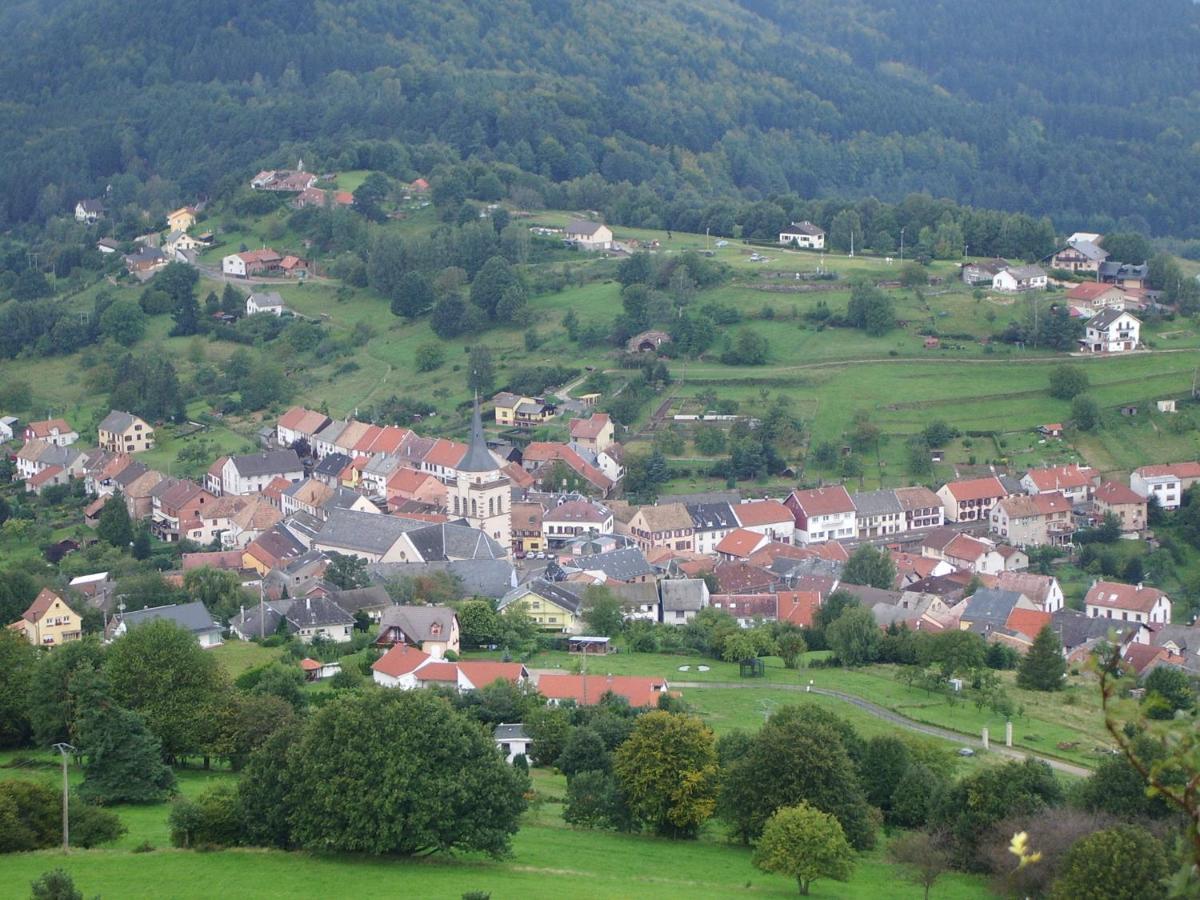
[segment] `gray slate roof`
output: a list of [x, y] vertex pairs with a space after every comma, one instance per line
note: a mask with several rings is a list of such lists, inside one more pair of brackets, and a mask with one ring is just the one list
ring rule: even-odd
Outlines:
[[858, 515], [869, 517], [890, 514], [901, 514], [904, 510], [894, 491], [888, 490], [876, 490], [851, 494], [851, 498]]
[[132, 414], [122, 411], [112, 410], [99, 424], [98, 429], [113, 432], [123, 432], [132, 425], [134, 424], [135, 418]]
[[698, 531], [739, 528], [739, 523], [729, 502], [718, 502], [716, 503], [695, 503], [685, 504], [693, 523], [693, 528]]
[[230, 458], [240, 475], [247, 477], [284, 474], [303, 470], [302, 463], [294, 449], [281, 449], [253, 454], [236, 456]]
[[579, 612], [582, 602], [581, 597], [569, 590], [564, 584], [551, 582], [540, 578], [536, 578], [525, 584], [508, 592], [500, 601], [499, 608], [503, 609], [513, 602], [531, 593], [535, 593], [544, 598], [554, 602], [574, 614]]
[[701, 579], [671, 579], [661, 582], [662, 607], [664, 611], [698, 611], [704, 608], [706, 583]]
[[607, 577], [622, 581], [627, 581], [634, 578], [655, 575], [655, 570], [647, 561], [641, 550], [637, 548], [625, 548], [595, 555], [579, 556], [563, 560], [562, 566], [582, 570], [598, 570], [603, 572]]
[[245, 608], [236, 615], [230, 618], [230, 626], [246, 637], [253, 638], [259, 635], [268, 636], [275, 633], [285, 613], [295, 601], [289, 600], [279, 600], [262, 604], [262, 626], [260, 630], [259, 619], [260, 606], [256, 604]]
[[215, 621], [201, 602], [193, 601], [186, 603], [155, 607], [124, 613], [122, 619], [128, 630], [151, 621], [162, 619], [170, 621], [195, 633], [220, 630], [221, 626]]
[[1099, 261], [1104, 261], [1110, 254], [1092, 241], [1077, 241], [1068, 245], [1079, 252], [1090, 260]]
[[385, 588], [379, 585], [373, 585], [368, 587], [338, 591], [331, 595], [330, 599], [345, 611], [352, 614], [360, 610], [384, 609], [392, 605], [392, 600]]
[[476, 596], [497, 599], [503, 596], [515, 586], [514, 579], [515, 570], [511, 562], [505, 559], [466, 559], [420, 563], [378, 563], [367, 566], [373, 579], [384, 580], [400, 577], [422, 577], [438, 572], [448, 572], [457, 578], [461, 585], [460, 593], [463, 598]]
[[530, 740], [525, 731], [522, 723], [511, 724], [501, 723], [495, 727], [493, 734], [495, 740], [499, 742], [514, 741], [526, 741]]
[[480, 559], [503, 559], [507, 551], [496, 541], [480, 530], [469, 526], [450, 523], [440, 524], [430, 524], [422, 522], [420, 528], [408, 530], [408, 538], [424, 561]]
[[[380, 631], [392, 627], [399, 627], [410, 640], [418, 642], [431, 641], [447, 641], [451, 636], [456, 616], [455, 611], [449, 607], [404, 605], [393, 605], [384, 610], [380, 624]], [[434, 633], [434, 625], [439, 626], [439, 633]]]
[[627, 610], [635, 610], [643, 606], [655, 606], [660, 602], [657, 582], [652, 582], [620, 583], [612, 583], [604, 585], [621, 601], [623, 607]]
[[308, 597], [293, 602], [286, 615], [290, 626], [294, 626], [294, 629], [318, 627], [333, 625], [352, 625], [354, 621], [353, 616], [340, 607], [331, 599], [319, 597]]
[[460, 472], [496, 472], [499, 467], [488, 449], [483, 429], [479, 403], [476, 397], [473, 410], [470, 441], [467, 451], [457, 467]]
[[962, 615], [963, 619], [975, 623], [991, 624], [994, 628], [1003, 626], [1022, 595], [1018, 592], [991, 588], [981, 588], [966, 600], [966, 606]]
[[328, 517], [316, 537], [317, 542], [338, 548], [382, 555], [395, 544], [403, 534], [427, 526], [425, 522], [375, 513], [336, 508], [328, 510]]
[[313, 469], [313, 475], [321, 475], [329, 477], [336, 477], [352, 460], [347, 454], [336, 452], [327, 455], [320, 460]]
[[1111, 307], [1107, 307], [1097, 313], [1086, 321], [1086, 327], [1091, 328], [1105, 329], [1120, 318], [1122, 316], [1127, 314], [1125, 310]]

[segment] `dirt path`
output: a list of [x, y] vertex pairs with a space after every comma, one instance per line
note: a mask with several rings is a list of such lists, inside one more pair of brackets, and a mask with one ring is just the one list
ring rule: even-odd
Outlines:
[[[979, 738], [948, 729], [915, 721], [862, 698], [841, 692], [803, 685], [783, 684], [754, 684], [726, 682], [686, 682], [671, 680], [671, 687], [686, 689], [720, 688], [725, 689], [752, 689], [766, 687], [790, 691], [819, 694], [846, 702], [876, 717], [910, 731], [977, 748], [982, 748], [982, 742]], [[1089, 777], [1093, 772], [1089, 769], [1032, 751], [1003, 746], [1001, 737], [1001, 743], [991, 742], [989, 750], [1003, 756], [1017, 760], [1031, 757], [1045, 762], [1057, 771], [1080, 777]]]

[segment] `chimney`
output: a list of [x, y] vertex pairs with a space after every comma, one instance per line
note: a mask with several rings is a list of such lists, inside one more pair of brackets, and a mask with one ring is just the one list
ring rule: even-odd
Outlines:
[[310, 611], [311, 607], [310, 598], [306, 596], [305, 601], [305, 605], [306, 611]]
[[1143, 588], [1143, 583], [1139, 581], [1136, 585], [1136, 589], [1140, 592]]

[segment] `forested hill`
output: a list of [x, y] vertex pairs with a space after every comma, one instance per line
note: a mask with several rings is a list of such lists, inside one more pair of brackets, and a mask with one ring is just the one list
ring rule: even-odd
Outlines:
[[[1050, 214], [1061, 228], [1143, 227], [1180, 236], [1200, 235], [1200, 54], [1200, 8], [1187, 0], [1103, 0], [1068, 8], [1035, 0], [851, 0], [833, 5], [817, 0], [599, 0], [585, 5], [557, 0], [408, 0], [163, 0], [146, 9], [111, 0], [25, 0], [0, 12], [0, 168], [0, 225], [44, 219], [111, 185], [118, 194], [145, 191], [185, 199], [241, 183], [255, 164], [305, 159], [324, 169], [366, 164], [409, 178], [457, 158], [507, 164], [505, 180], [535, 191], [589, 176], [635, 186], [622, 194], [622, 215], [670, 226], [669, 209], [722, 197], [758, 198], [776, 194], [900, 197], [917, 189], [981, 206]], [[597, 206], [613, 197], [599, 188]]]

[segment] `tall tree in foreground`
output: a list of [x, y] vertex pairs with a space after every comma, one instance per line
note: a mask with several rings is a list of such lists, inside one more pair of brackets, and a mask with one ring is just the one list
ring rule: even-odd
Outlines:
[[1062, 688], [1066, 665], [1060, 640], [1051, 626], [1047, 623], [1039, 632], [1019, 666], [1017, 677], [1018, 686], [1029, 690], [1048, 691], [1056, 691]]
[[853, 872], [854, 856], [837, 819], [802, 802], [801, 805], [781, 808], [767, 822], [753, 856], [754, 865], [763, 871], [793, 877], [798, 881], [800, 895], [808, 896], [812, 882], [822, 878], [846, 882]]

